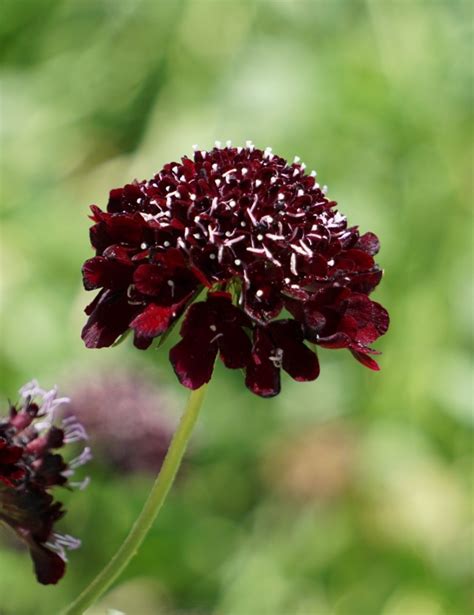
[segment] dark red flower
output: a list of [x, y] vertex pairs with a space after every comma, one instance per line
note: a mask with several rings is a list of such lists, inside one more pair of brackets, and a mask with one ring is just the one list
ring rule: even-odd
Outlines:
[[[270, 360], [276, 350], [283, 352], [281, 366], [297, 379], [310, 380], [317, 377], [317, 357], [304, 343], [304, 339], [326, 347], [346, 347], [363, 363], [374, 368], [369, 345], [388, 328], [388, 315], [382, 307], [367, 298], [381, 280], [382, 272], [373, 259], [379, 248], [378, 238], [370, 232], [360, 236], [357, 227], [348, 227], [346, 218], [335, 209], [336, 203], [328, 199], [312, 173], [308, 175], [297, 157], [291, 165], [270, 150], [258, 150], [249, 141], [245, 147], [217, 146], [209, 152], [195, 151], [194, 157], [167, 164], [153, 178], [111, 191], [106, 213], [93, 205], [91, 240], [97, 255], [85, 263], [83, 271], [85, 289], [103, 289], [86, 310], [89, 317], [82, 334], [88, 348], [110, 346], [129, 329], [133, 329], [135, 346], [146, 349], [154, 339], [166, 334], [184, 312], [183, 339], [171, 351], [170, 357], [180, 382], [193, 389], [208, 381], [218, 352], [227, 367], [247, 369], [247, 385], [259, 395], [277, 394], [279, 387], [279, 361]], [[209, 289], [208, 300], [191, 305], [203, 288]], [[276, 320], [286, 307], [295, 320]]]
[[56, 486], [85, 486], [85, 482], [77, 484], [68, 481], [75, 469], [90, 459], [90, 451], [87, 447], [77, 458], [67, 463], [60, 454], [53, 452], [66, 444], [86, 438], [86, 433], [74, 417], [64, 420], [61, 428], [52, 424], [56, 408], [68, 400], [56, 397], [56, 390], [42, 391], [35, 381], [20, 389], [24, 401], [17, 406], [11, 406], [8, 419], [0, 419], [0, 521], [12, 528], [20, 538], [28, 545], [38, 581], [43, 584], [54, 584], [65, 574], [65, 548], [78, 548], [80, 542], [70, 536], [58, 534], [54, 530], [54, 525], [65, 513], [61, 503], [54, 500], [49, 490]]

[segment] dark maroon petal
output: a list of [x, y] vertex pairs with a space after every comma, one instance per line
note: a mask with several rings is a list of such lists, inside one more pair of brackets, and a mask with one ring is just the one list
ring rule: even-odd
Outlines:
[[278, 359], [275, 355], [275, 348], [267, 332], [258, 327], [254, 335], [254, 342], [252, 352], [251, 359], [247, 366], [245, 384], [252, 392], [262, 397], [272, 397], [277, 395], [280, 391], [280, 370], [277, 363]]
[[351, 340], [349, 336], [344, 333], [335, 333], [335, 334], [325, 337], [314, 340], [313, 341], [322, 347], [330, 349], [337, 349], [346, 348], [351, 345]]
[[370, 369], [377, 371], [381, 370], [378, 363], [368, 355], [364, 353], [351, 349], [351, 352], [356, 359], [362, 364]]
[[244, 295], [244, 309], [250, 317], [260, 323], [264, 323], [278, 316], [283, 307], [283, 298], [281, 292], [282, 287], [283, 275], [281, 268], [276, 267], [272, 262], [262, 261], [256, 261], [249, 266], [247, 270], [247, 280]]
[[217, 344], [204, 345], [198, 340], [191, 337], [187, 337], [182, 340], [170, 350], [169, 357], [179, 381], [186, 387], [194, 390], [199, 388], [210, 380], [212, 375], [214, 364], [217, 354]]
[[362, 271], [367, 271], [372, 269], [374, 265], [373, 257], [361, 250], [357, 249], [351, 249], [340, 253], [340, 254], [336, 259], [335, 267], [345, 272]]
[[284, 370], [296, 381], [311, 381], [318, 378], [320, 371], [318, 359], [315, 353], [304, 344], [291, 343], [286, 346], [283, 355], [283, 361], [282, 365]]
[[21, 457], [23, 453], [23, 448], [19, 446], [8, 446], [6, 442], [0, 439], [0, 465], [15, 464]]
[[375, 269], [370, 272], [355, 272], [351, 274], [349, 283], [351, 288], [356, 292], [362, 293], [369, 294], [374, 290], [381, 280], [383, 275], [383, 271], [379, 269]]
[[215, 326], [215, 316], [209, 302], [198, 302], [191, 305], [188, 309], [181, 327], [180, 334], [184, 337], [189, 337], [198, 335], [202, 332], [205, 332], [204, 337], [209, 340], [213, 338], [217, 330], [212, 331], [211, 327]]
[[116, 339], [128, 329], [131, 322], [143, 306], [131, 305], [128, 301], [126, 294], [122, 293], [114, 293], [110, 291], [106, 291], [95, 306], [87, 322], [82, 331], [82, 338], [88, 348], [98, 348], [110, 346], [114, 343]]
[[38, 582], [45, 585], [56, 584], [64, 575], [66, 566], [65, 562], [60, 556], [43, 545], [35, 542], [30, 543], [30, 552], [34, 565], [35, 572]]
[[84, 286], [86, 290], [91, 290], [102, 287], [114, 290], [127, 288], [131, 282], [132, 272], [131, 266], [121, 261], [105, 258], [101, 256], [97, 256], [88, 260], [84, 263], [82, 271], [83, 275]]
[[163, 286], [167, 282], [166, 277], [166, 271], [160, 266], [152, 264], [144, 264], [137, 267], [134, 274], [133, 279], [136, 289], [140, 292], [147, 295], [157, 295], [162, 290]]
[[281, 355], [280, 363], [285, 371], [293, 378], [298, 381], [308, 381], [315, 380], [319, 375], [319, 364], [316, 354], [303, 343], [303, 333], [301, 325], [293, 320], [282, 320], [271, 323], [268, 328], [276, 349], [274, 355]]
[[359, 238], [357, 242], [356, 247], [363, 251], [372, 256], [378, 253], [380, 248], [380, 243], [378, 237], [374, 233], [368, 232]]
[[154, 304], [149, 304], [130, 324], [130, 328], [134, 329], [137, 334], [141, 336], [153, 338], [161, 334], [168, 329], [175, 313], [175, 306], [167, 307]]
[[379, 304], [370, 300], [367, 296], [360, 294], [352, 296], [347, 302], [347, 308], [341, 323], [341, 330], [348, 334], [351, 338], [361, 344], [366, 345], [370, 344], [387, 331], [389, 323], [389, 317], [387, 311]]
[[218, 341], [221, 358], [226, 367], [233, 369], [245, 367], [250, 359], [252, 345], [248, 336], [242, 328], [238, 327], [228, 327]]

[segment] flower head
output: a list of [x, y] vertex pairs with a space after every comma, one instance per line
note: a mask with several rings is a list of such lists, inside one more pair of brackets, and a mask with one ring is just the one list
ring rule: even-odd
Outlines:
[[91, 458], [88, 447], [75, 459], [67, 463], [57, 451], [66, 444], [86, 438], [86, 433], [74, 417], [64, 420], [60, 428], [52, 424], [57, 407], [70, 400], [66, 398], [58, 398], [56, 389], [44, 391], [33, 381], [20, 390], [22, 400], [18, 405], [10, 407], [9, 416], [4, 419], [0, 418], [0, 521], [11, 527], [22, 540], [28, 545], [38, 581], [44, 584], [55, 584], [65, 573], [65, 549], [77, 548], [80, 544], [77, 539], [56, 533], [53, 526], [65, 513], [61, 503], [54, 500], [49, 490], [56, 486], [72, 487], [77, 485], [69, 481], [75, 469]]
[[[347, 348], [364, 364], [377, 370], [370, 344], [388, 329], [388, 312], [368, 297], [383, 275], [373, 258], [379, 247], [377, 236], [371, 233], [360, 236], [357, 226], [350, 227], [315, 179], [315, 171], [308, 175], [297, 157], [291, 165], [268, 149], [261, 151], [248, 142], [246, 147], [221, 147], [219, 142], [210, 152], [195, 150], [194, 157], [167, 164], [151, 180], [133, 183], [111, 191], [106, 213], [93, 205], [91, 240], [97, 254], [83, 265], [85, 289], [102, 289], [86, 310], [89, 317], [82, 334], [87, 347], [109, 346], [131, 328], [137, 348], [147, 348], [154, 339], [167, 333], [183, 312], [182, 339], [169, 354], [180, 382], [190, 388], [197, 388], [210, 379], [217, 354], [228, 368], [245, 368], [247, 385], [256, 395], [271, 396], [280, 392], [280, 367], [297, 380], [314, 380], [320, 372], [315, 351], [305, 345], [305, 340], [325, 347]], [[190, 305], [204, 288], [208, 291], [206, 300]]]

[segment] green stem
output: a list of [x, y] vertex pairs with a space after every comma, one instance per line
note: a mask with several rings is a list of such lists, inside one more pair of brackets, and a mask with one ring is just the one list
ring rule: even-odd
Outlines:
[[157, 477], [146, 502], [140, 514], [127, 537], [112, 559], [86, 589], [80, 594], [78, 598], [63, 611], [61, 615], [82, 615], [86, 609], [96, 602], [124, 570], [136, 554], [157, 516], [173, 483], [204, 398], [205, 391], [207, 384], [199, 389], [192, 392], [179, 425], [173, 437], [161, 469]]

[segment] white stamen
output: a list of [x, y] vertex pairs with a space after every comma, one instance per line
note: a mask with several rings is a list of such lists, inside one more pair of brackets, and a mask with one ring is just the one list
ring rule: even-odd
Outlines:
[[211, 331], [215, 332], [217, 329], [216, 325], [212, 324], [211, 324], [209, 328], [210, 328]]
[[308, 256], [312, 257], [313, 255], [313, 251], [306, 245], [302, 239], [300, 239], [299, 242], [301, 246], [306, 252], [308, 255]]
[[215, 143], [215, 147], [217, 148], [221, 148], [221, 141], [216, 140]]
[[258, 187], [262, 184], [262, 181], [259, 179], [258, 178], [255, 182], [255, 186]]
[[163, 246], [167, 248], [168, 247], [170, 246], [170, 242], [168, 241], [164, 241], [163, 244]]
[[224, 178], [225, 177], [228, 176], [228, 175], [233, 173], [237, 171], [236, 167], [231, 169], [222, 174]]
[[272, 176], [270, 180], [271, 185], [272, 184], [276, 183], [277, 179], [275, 176]]
[[329, 261], [328, 259], [328, 264], [329, 266], [333, 266], [335, 263], [334, 259], [330, 259]]
[[290, 244], [290, 247], [296, 252], [304, 256], [307, 256], [307, 254], [305, 250], [299, 246], [294, 244]]
[[251, 221], [254, 226], [257, 226], [258, 223], [255, 217], [252, 212], [252, 208], [251, 208], [247, 210], [248, 215]]
[[274, 354], [269, 356], [269, 360], [273, 363], [276, 368], [281, 368], [282, 364], [283, 354], [283, 349], [279, 348], [274, 349]]
[[75, 458], [68, 463], [69, 470], [74, 470], [83, 465], [84, 465], [92, 459], [92, 456], [90, 447], [85, 447], [83, 451]]
[[237, 238], [227, 240], [224, 242], [226, 246], [230, 246], [243, 240], [246, 238], [244, 235], [240, 235], [242, 236], [236, 237]]
[[147, 248], [148, 247], [146, 242], [143, 242], [140, 244], [140, 248], [143, 250]]
[[235, 259], [234, 263], [236, 266], [240, 266], [241, 264], [241, 260], [239, 259]]
[[276, 266], [281, 267], [281, 262], [277, 260], [266, 246], [263, 246], [266, 255]]
[[215, 180], [215, 183], [218, 188], [221, 184], [221, 178], [220, 180], [219, 178]]
[[294, 253], [292, 253], [290, 259], [290, 269], [293, 275], [297, 276], [298, 274], [297, 270], [296, 269], [296, 254]]
[[270, 239], [276, 241], [283, 240], [286, 238], [282, 235], [278, 235], [269, 233], [268, 232], [265, 236]]
[[218, 205], [218, 201], [217, 197], [214, 197], [212, 200], [210, 211], [211, 214], [215, 209], [216, 209]]
[[264, 293], [263, 290], [260, 289], [256, 291], [256, 296], [260, 298], [261, 297], [262, 297]]
[[86, 477], [81, 481], [79, 481], [69, 482], [68, 485], [73, 488], [78, 489], [82, 491], [88, 487], [91, 481], [90, 477]]
[[298, 196], [303, 196], [304, 194], [304, 190], [300, 189], [297, 192], [297, 196], [300, 197]]
[[216, 171], [218, 169], [218, 165], [217, 163], [213, 163], [211, 169], [212, 167], [212, 170]]
[[327, 194], [328, 190], [328, 186], [327, 185], [323, 185], [322, 189], [320, 190], [324, 193], [322, 194]]
[[196, 151], [198, 148], [198, 144], [193, 144], [192, 147], [193, 151]]
[[226, 143], [226, 147], [229, 148], [230, 148], [232, 144], [231, 140], [227, 140]]
[[311, 177], [315, 177], [317, 176], [317, 172], [314, 170], [312, 170], [310, 174]]
[[248, 169], [246, 168], [242, 168], [241, 171], [242, 175], [244, 176], [248, 173]]
[[299, 156], [295, 156], [294, 159], [294, 161], [293, 161], [295, 164], [299, 162], [300, 161], [300, 157]]
[[216, 255], [213, 253], [212, 252], [209, 256], [209, 257], [211, 260], [215, 260], [216, 259]]

